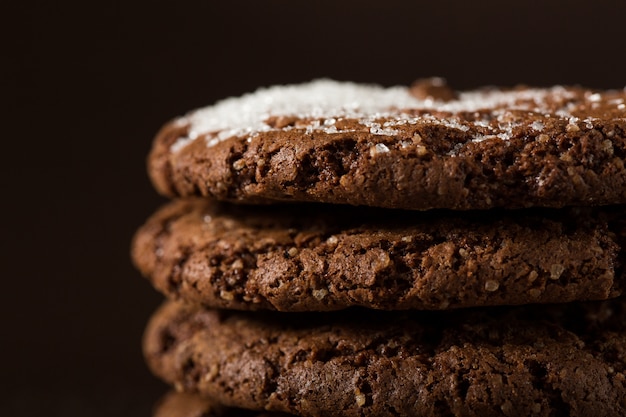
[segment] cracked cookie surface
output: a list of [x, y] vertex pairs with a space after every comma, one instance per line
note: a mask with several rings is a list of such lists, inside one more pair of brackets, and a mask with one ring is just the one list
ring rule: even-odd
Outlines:
[[611, 298], [621, 294], [624, 279], [622, 264], [625, 229], [621, 221], [622, 208], [503, 211], [435, 212], [397, 211], [320, 205], [248, 207], [194, 199], [174, 201], [163, 207], [138, 231], [133, 244], [133, 261], [155, 287], [172, 298], [179, 298], [217, 308], [246, 309], [272, 309], [282, 311], [325, 311], [357, 306], [379, 309], [444, 309], [475, 306], [562, 302]]
[[548, 416], [563, 415], [587, 417], [624, 415], [626, 411], [626, 380], [624, 374], [626, 362], [625, 303], [622, 298], [609, 301], [550, 306], [529, 306], [446, 312], [373, 312], [369, 310], [352, 310], [331, 313], [293, 314], [209, 310], [173, 302], [166, 303], [152, 318], [144, 336], [144, 354], [153, 372], [180, 390], [198, 392], [226, 405], [258, 410], [286, 412], [303, 416], [333, 415], [342, 416]]
[[495, 89], [455, 92], [436, 79], [406, 87], [387, 88], [326, 80], [297, 85], [270, 87], [241, 97], [224, 100], [169, 123], [156, 136], [149, 159], [149, 173], [157, 189], [166, 196], [208, 196], [216, 199], [253, 203], [273, 201], [307, 201], [424, 210], [433, 208], [484, 209], [495, 207], [519, 208], [535, 206], [601, 205], [626, 203], [626, 90], [599, 91], [573, 87]]

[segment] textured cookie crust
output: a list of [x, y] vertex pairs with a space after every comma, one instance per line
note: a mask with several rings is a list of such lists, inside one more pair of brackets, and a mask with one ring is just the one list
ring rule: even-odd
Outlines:
[[422, 212], [328, 206], [240, 206], [195, 199], [175, 201], [165, 206], [149, 219], [136, 235], [132, 250], [134, 262], [155, 287], [172, 298], [180, 298], [215, 308], [250, 309], [273, 309], [281, 311], [325, 311], [357, 306], [379, 309], [443, 309], [473, 306], [600, 300], [619, 295], [623, 288], [622, 249], [626, 228], [620, 222], [623, 210], [617, 207], [604, 209], [579, 209], [472, 212]]
[[227, 407], [220, 405], [214, 401], [194, 394], [172, 391], [165, 395], [159, 402], [154, 410], [153, 417], [288, 417], [288, 415], [280, 413], [262, 413], [246, 410]]
[[157, 190], [168, 196], [208, 196], [221, 200], [255, 203], [274, 200], [309, 201], [423, 210], [432, 208], [481, 209], [496, 207], [518, 208], [535, 206], [600, 205], [626, 203], [626, 91], [595, 91], [577, 88], [486, 90], [456, 93], [436, 79], [416, 84], [413, 88], [384, 88], [323, 80], [301, 85], [274, 87], [236, 98], [228, 99], [175, 120], [164, 127], [155, 139], [149, 159], [149, 173]]
[[516, 416], [622, 416], [626, 414], [626, 344], [624, 300], [587, 304], [562, 305], [557, 308], [541, 306], [475, 311], [394, 313], [353, 310], [332, 313], [298, 314], [230, 312], [204, 309], [173, 303], [165, 304], [153, 317], [145, 333], [144, 352], [152, 372], [182, 390], [197, 391], [224, 404], [251, 409], [287, 412], [304, 416]]

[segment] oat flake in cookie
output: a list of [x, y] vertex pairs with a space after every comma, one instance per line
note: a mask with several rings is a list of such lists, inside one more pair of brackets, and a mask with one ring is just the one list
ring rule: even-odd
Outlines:
[[230, 98], [191, 113], [166, 125], [156, 137], [149, 160], [149, 171], [157, 190], [168, 196], [209, 196], [222, 200], [256, 203], [275, 200], [324, 202], [424, 210], [432, 208], [481, 209], [496, 207], [518, 208], [535, 206], [598, 205], [626, 203], [626, 94], [624, 90], [598, 91], [572, 87], [493, 89], [459, 92], [451, 91], [440, 79], [418, 82], [412, 87], [383, 88], [379, 86], [320, 80], [304, 84], [265, 88], [238, 98]]
[[209, 310], [172, 303], [164, 305], [153, 317], [145, 333], [144, 350], [148, 364], [157, 375], [180, 389], [199, 392], [227, 405], [259, 410], [287, 412], [301, 416], [443, 417], [452, 416], [540, 416], [605, 417], [626, 415], [626, 331], [623, 298], [607, 302], [540, 307], [536, 306], [477, 311], [392, 313], [355, 310], [316, 314], [249, 313]]

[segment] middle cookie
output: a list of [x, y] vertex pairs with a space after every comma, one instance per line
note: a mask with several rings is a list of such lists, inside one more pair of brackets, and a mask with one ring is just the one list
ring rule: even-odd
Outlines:
[[607, 299], [622, 294], [622, 247], [626, 228], [619, 222], [623, 208], [460, 212], [409, 212], [322, 205], [260, 206], [251, 207], [220, 204], [199, 199], [176, 201], [163, 207], [137, 232], [133, 245], [133, 261], [155, 287], [172, 298], [180, 298], [212, 307], [249, 310], [268, 309], [283, 311], [329, 311], [355, 306], [387, 310], [410, 309], [446, 309], [477, 306], [511, 305]]

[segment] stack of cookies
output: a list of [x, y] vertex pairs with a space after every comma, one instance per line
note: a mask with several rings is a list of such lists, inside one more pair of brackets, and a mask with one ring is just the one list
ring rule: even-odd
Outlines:
[[169, 299], [153, 316], [144, 335], [144, 352], [151, 371], [176, 388], [160, 402], [155, 415], [174, 417], [255, 415], [338, 416], [626, 416], [626, 312], [624, 267], [626, 183], [626, 91], [593, 91], [580, 88], [450, 90], [440, 78], [393, 88], [320, 80], [300, 85], [270, 87], [199, 110], [166, 125], [158, 135], [149, 158], [149, 173], [159, 193], [178, 198], [156, 212], [138, 232], [133, 243], [133, 260], [142, 273]]

